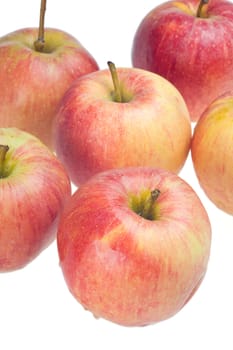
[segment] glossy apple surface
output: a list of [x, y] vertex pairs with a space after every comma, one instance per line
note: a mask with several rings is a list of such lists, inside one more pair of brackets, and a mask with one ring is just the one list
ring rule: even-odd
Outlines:
[[233, 215], [233, 200], [232, 196], [233, 186], [233, 168], [232, 164], [233, 144], [233, 92], [229, 92], [216, 99], [206, 110], [201, 117], [195, 128], [192, 143], [192, 158], [197, 177], [201, 186], [211, 201], [222, 210], [232, 215]]
[[212, 101], [220, 95], [233, 88], [233, 3], [229, 1], [214, 0], [210, 0], [208, 5], [203, 5], [200, 13], [200, 17], [197, 16], [200, 1], [194, 0], [185, 0], [183, 1], [169, 1], [162, 4], [153, 9], [141, 22], [135, 34], [132, 50], [132, 61], [134, 66], [152, 71], [163, 76], [174, 84], [181, 93], [187, 103], [192, 121], [197, 121], [204, 110]]
[[[125, 326], [141, 326], [164, 320], [174, 315], [184, 306], [197, 290], [206, 272], [210, 252], [211, 238], [211, 226], [206, 212], [198, 197], [189, 185], [175, 174], [153, 168], [140, 168], [114, 169], [96, 175], [80, 187], [73, 195], [62, 216], [59, 224], [57, 241], [61, 267], [68, 287], [75, 298], [87, 309], [95, 315]], [[157, 199], [151, 196], [157, 191]]]
[[114, 168], [120, 168], [128, 166], [156, 166], [177, 172], [182, 168], [190, 148], [191, 134], [191, 124], [187, 108], [182, 97], [175, 87], [163, 78], [155, 74], [140, 69], [128, 68], [119, 68], [117, 69], [122, 98], [122, 102], [115, 102], [113, 95], [113, 83], [109, 70], [103, 70], [89, 74], [78, 79], [66, 93], [61, 102], [54, 123], [54, 147], [58, 156], [64, 164], [73, 182], [78, 186], [95, 174], [99, 172]]
[[37, 28], [26, 28], [14, 32], [0, 38], [0, 79], [1, 83], [0, 94], [0, 127], [17, 127], [35, 135], [50, 147], [52, 146], [51, 139], [51, 125], [58, 103], [65, 92], [74, 80], [81, 75], [97, 70], [98, 66], [94, 59], [76, 39], [70, 35], [60, 30], [48, 28], [45, 31], [45, 47], [43, 52], [37, 52], [34, 47], [34, 43], [37, 38], [38, 32]]
[[[39, 253], [53, 241], [56, 235], [57, 223], [58, 219], [66, 201], [71, 196], [71, 190], [70, 181], [65, 171], [63, 166], [48, 148], [32, 135], [15, 128], [0, 128], [0, 211], [1, 215], [0, 224], [0, 272], [5, 272], [15, 270], [24, 266], [34, 259]], [[9, 148], [4, 157], [2, 154], [2, 147], [8, 146]]]

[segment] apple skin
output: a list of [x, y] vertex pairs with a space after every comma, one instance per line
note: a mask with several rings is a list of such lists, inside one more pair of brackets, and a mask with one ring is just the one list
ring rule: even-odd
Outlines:
[[204, 110], [215, 98], [233, 88], [233, 3], [228, 1], [214, 0], [209, 1], [209, 5], [203, 7], [203, 18], [196, 18], [197, 9], [200, 1], [194, 0], [185, 0], [183, 1], [169, 1], [153, 9], [141, 22], [135, 34], [132, 47], [132, 58], [133, 66], [149, 70], [161, 75], [173, 83], [181, 93], [187, 104], [192, 121], [197, 121]]
[[200, 184], [208, 198], [219, 208], [229, 214], [233, 215], [233, 200], [232, 196], [233, 186], [233, 171], [232, 162], [233, 146], [232, 142], [233, 138], [233, 90], [217, 98], [205, 111], [198, 122], [194, 130], [191, 149], [192, 159], [195, 171]]
[[57, 114], [54, 120], [54, 148], [58, 157], [66, 167], [73, 183], [78, 186], [95, 174], [109, 169], [133, 166], [155, 166], [178, 172], [184, 164], [190, 149], [191, 135], [191, 124], [186, 104], [177, 89], [165, 79], [155, 74], [140, 69], [128, 68], [118, 68], [117, 70], [124, 102], [120, 103], [114, 101], [112, 96], [113, 84], [109, 70], [100, 70], [79, 78], [68, 90], [61, 101]]
[[45, 29], [45, 48], [43, 54], [34, 50], [34, 42], [38, 36], [38, 29], [34, 28], [26, 28], [18, 30], [0, 38], [0, 79], [1, 83], [0, 96], [0, 127], [16, 127], [35, 135], [44, 143], [48, 146], [52, 148], [51, 133], [51, 128], [52, 122], [58, 103], [65, 92], [75, 79], [81, 75], [89, 73], [98, 69], [97, 64], [94, 59], [76, 39], [67, 33], [57, 29], [49, 28]]
[[60, 215], [66, 202], [71, 196], [71, 185], [67, 174], [63, 166], [50, 150], [38, 139], [32, 135], [15, 128], [0, 128], [0, 144], [10, 146], [4, 162], [5, 176], [0, 179], [0, 211], [1, 215], [0, 226], [0, 272], [9, 272], [23, 267], [30, 262], [55, 239], [58, 221]]
[[[164, 320], [176, 314], [190, 299], [198, 288], [206, 273], [209, 258], [211, 242], [211, 227], [207, 213], [194, 190], [183, 180], [175, 174], [160, 169], [144, 167], [114, 169], [95, 175], [78, 189], [72, 196], [61, 217], [58, 228], [57, 242], [61, 268], [67, 285], [74, 298], [97, 317], [103, 318], [124, 326], [139, 326], [146, 325]], [[161, 193], [155, 203], [153, 220], [148, 220], [136, 213], [132, 200], [139, 199], [143, 202], [143, 195], [155, 189], [159, 189]]]

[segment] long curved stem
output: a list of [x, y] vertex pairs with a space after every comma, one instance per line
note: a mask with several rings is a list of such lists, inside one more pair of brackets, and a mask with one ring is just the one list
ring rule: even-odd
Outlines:
[[39, 52], [43, 52], [44, 46], [45, 46], [44, 33], [44, 23], [45, 19], [46, 5], [46, 0], [41, 0], [40, 18], [39, 25], [38, 38], [34, 43], [35, 50]]

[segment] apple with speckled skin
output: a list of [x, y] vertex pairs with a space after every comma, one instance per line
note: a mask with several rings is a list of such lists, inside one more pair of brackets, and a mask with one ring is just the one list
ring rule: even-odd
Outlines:
[[233, 199], [232, 195], [233, 191], [233, 163], [232, 159], [233, 149], [233, 90], [217, 98], [205, 111], [195, 127], [192, 142], [191, 151], [194, 168], [200, 184], [205, 193], [212, 202], [219, 208], [229, 214], [233, 215]]
[[[53, 28], [46, 28], [42, 25], [38, 28], [27, 28], [18, 30], [3, 36], [0, 39], [0, 80], [1, 84], [0, 93], [0, 127], [16, 127], [33, 134], [52, 149], [52, 138], [51, 133], [52, 121], [54, 117], [58, 103], [66, 91], [75, 79], [84, 74], [89, 73], [98, 69], [98, 65], [92, 56], [81, 44], [78, 40], [71, 35], [61, 30]], [[41, 13], [44, 15], [45, 8], [45, 1], [42, 0], [42, 9]]]
[[80, 78], [69, 88], [61, 101], [57, 114], [54, 120], [54, 148], [58, 157], [64, 164], [74, 184], [79, 185], [87, 180], [96, 173], [110, 169], [131, 166], [156, 166], [175, 172], [179, 172], [186, 160], [190, 148], [191, 136], [191, 124], [189, 114], [185, 103], [179, 92], [170, 82], [155, 74], [144, 70], [132, 68], [116, 68], [112, 62], [108, 62], [110, 69], [106, 69], [89, 74]]
[[215, 98], [233, 88], [233, 2], [222, 0], [198, 0], [180, 0], [178, 1], [169, 1], [162, 4], [153, 9], [144, 18], [137, 29], [134, 37], [132, 49], [132, 58], [133, 66], [149, 70], [161, 75], [173, 83], [181, 93], [187, 103], [192, 121], [197, 121], [204, 110]]
[[211, 242], [211, 227], [207, 213], [194, 190], [183, 180], [175, 174], [160, 169], [140, 167], [136, 168], [114, 169], [95, 175], [78, 189], [73, 195], [62, 215], [58, 228], [58, 237], [57, 242], [61, 268], [68, 287], [72, 294], [83, 306], [97, 317], [103, 318], [124, 326], [142, 326], [164, 320], [176, 314], [190, 299], [198, 289], [206, 273], [209, 258]]
[[7, 272], [19, 269], [25, 266], [30, 262], [55, 239], [58, 220], [66, 202], [71, 196], [71, 186], [69, 178], [62, 164], [46, 146], [38, 139], [32, 135], [15, 128], [0, 128], [0, 229], [0, 272]]

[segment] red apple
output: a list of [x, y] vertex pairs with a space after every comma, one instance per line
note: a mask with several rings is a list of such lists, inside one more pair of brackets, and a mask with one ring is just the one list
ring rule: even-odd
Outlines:
[[233, 147], [233, 90], [216, 99], [205, 111], [198, 122], [195, 128], [192, 143], [192, 158], [194, 166], [199, 182], [205, 193], [208, 197], [217, 207], [233, 216], [233, 199], [232, 195], [233, 189], [233, 160], [232, 162]]
[[184, 0], [182, 1], [169, 1], [162, 4], [155, 8], [143, 19], [136, 32], [133, 43], [132, 52], [132, 61], [134, 66], [152, 71], [163, 76], [174, 84], [181, 93], [187, 103], [192, 121], [197, 121], [204, 110], [211, 102], [221, 94], [233, 88], [233, 3], [229, 1], [219, 0], [210, 0], [208, 5], [208, 0]]
[[0, 272], [12, 271], [20, 268], [24, 266], [34, 259], [38, 254], [55, 239], [58, 219], [66, 201], [71, 195], [71, 190], [70, 181], [65, 171], [63, 166], [49, 149], [38, 139], [27, 133], [15, 128], [0, 128], [0, 242]]
[[136, 168], [114, 169], [95, 175], [75, 192], [65, 209], [59, 222], [57, 243], [61, 266], [67, 286], [75, 298], [87, 309], [95, 315], [125, 326], [139, 326], [154, 323], [168, 318], [174, 315], [184, 306], [197, 290], [206, 272], [210, 252], [211, 238], [211, 226], [206, 212], [197, 195], [187, 183], [175, 174], [160, 169], [140, 167]]
[[87, 50], [71, 35], [60, 30], [49, 28], [45, 29], [43, 40], [38, 38], [38, 28], [27, 28], [21, 29], [0, 38], [0, 80], [1, 84], [0, 93], [0, 127], [17, 127], [33, 134], [39, 138], [50, 147], [52, 147], [51, 136], [51, 128], [52, 122], [58, 103], [65, 92], [75, 79], [81, 75], [89, 73], [98, 69], [97, 63]]
[[186, 159], [190, 147], [191, 133], [191, 124], [187, 108], [183, 99], [175, 87], [165, 79], [155, 74], [140, 69], [128, 68], [119, 68], [116, 72], [114, 64], [109, 63], [113, 78], [113, 82], [109, 70], [103, 70], [92, 73], [80, 78], [70, 87], [61, 101], [57, 115], [54, 120], [54, 147], [58, 156], [64, 164], [73, 182], [79, 185], [98, 172], [104, 171], [108, 169], [130, 166], [158, 166], [176, 172], [181, 169]]

